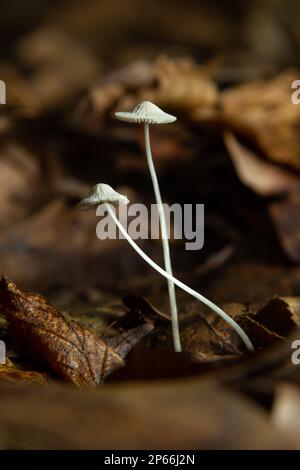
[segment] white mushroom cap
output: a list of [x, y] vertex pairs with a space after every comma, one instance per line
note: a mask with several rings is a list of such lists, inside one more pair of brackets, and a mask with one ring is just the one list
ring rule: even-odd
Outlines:
[[115, 114], [116, 118], [122, 121], [133, 123], [158, 124], [163, 124], [170, 123], [176, 121], [176, 117], [166, 113], [153, 103], [149, 101], [144, 101], [136, 106], [132, 111], [128, 112], [116, 112]]
[[110, 186], [108, 184], [100, 183], [93, 187], [85, 198], [81, 200], [77, 207], [83, 210], [85, 210], [96, 207], [101, 204], [107, 203], [112, 204], [116, 206], [126, 204], [128, 204], [129, 201], [127, 197], [118, 193]]

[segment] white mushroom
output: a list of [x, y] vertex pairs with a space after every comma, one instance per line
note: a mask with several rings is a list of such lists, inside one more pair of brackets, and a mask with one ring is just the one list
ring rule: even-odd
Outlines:
[[140, 247], [135, 243], [118, 219], [111, 205], [126, 204], [129, 202], [127, 197], [118, 193], [107, 184], [98, 184], [91, 190], [87, 197], [82, 200], [77, 206], [82, 209], [87, 209], [96, 207], [100, 204], [104, 204], [108, 212], [109, 213], [124, 237], [138, 254], [154, 269], [168, 280], [195, 298], [209, 307], [235, 330], [245, 345], [248, 351], [253, 352], [254, 348], [252, 343], [248, 336], [242, 328], [227, 314], [219, 307], [205, 297], [186, 285], [164, 270], [142, 251]]
[[[160, 190], [154, 165], [151, 150], [149, 126], [151, 124], [164, 124], [176, 121], [176, 117], [166, 113], [154, 104], [148, 101], [145, 101], [138, 105], [130, 112], [116, 112], [115, 114], [116, 118], [122, 121], [133, 123], [140, 123], [144, 124], [144, 128], [147, 160], [155, 195], [155, 197], [158, 209], [160, 222], [165, 269], [171, 277], [173, 275], [168, 238], [168, 233], [162, 201]], [[180, 352], [181, 348], [176, 297], [174, 283], [168, 278], [168, 286], [172, 324], [174, 348], [176, 352]]]
[[96, 206], [102, 203], [107, 203], [115, 205], [124, 204], [128, 204], [128, 200], [126, 196], [122, 196], [117, 192], [110, 186], [103, 183], [101, 183], [94, 186], [90, 191], [86, 197], [78, 203], [78, 208], [83, 210], [87, 210]]

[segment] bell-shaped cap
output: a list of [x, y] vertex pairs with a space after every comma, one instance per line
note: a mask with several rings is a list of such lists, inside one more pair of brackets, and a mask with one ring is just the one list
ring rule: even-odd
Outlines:
[[90, 191], [86, 197], [80, 201], [80, 202], [77, 206], [79, 209], [86, 210], [93, 208], [106, 203], [111, 204], [116, 206], [121, 205], [128, 204], [129, 200], [126, 196], [120, 194], [116, 191], [110, 186], [107, 184], [101, 183], [94, 186]]
[[170, 123], [176, 121], [176, 117], [166, 113], [153, 103], [149, 101], [144, 101], [136, 106], [132, 111], [128, 112], [116, 112], [115, 114], [116, 118], [122, 121], [133, 123], [156, 124], [163, 124]]

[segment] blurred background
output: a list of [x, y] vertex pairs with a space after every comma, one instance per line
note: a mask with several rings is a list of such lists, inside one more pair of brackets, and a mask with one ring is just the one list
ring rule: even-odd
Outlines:
[[[134, 202], [155, 203], [144, 152], [143, 129], [114, 120], [113, 111], [127, 111], [143, 100], [150, 100], [178, 118], [175, 124], [151, 127], [153, 154], [165, 203], [205, 203], [205, 243], [201, 251], [185, 251], [185, 240], [170, 240], [174, 275], [219, 303], [233, 316], [237, 315], [256, 341], [257, 351], [282, 342], [300, 322], [300, 105], [291, 103], [293, 81], [300, 80], [300, 5], [298, 0], [165, 0], [160, 2], [151, 0], [13, 0], [1, 2], [0, 29], [0, 79], [6, 82], [7, 93], [6, 104], [0, 105], [0, 271], [22, 288], [41, 293], [57, 306], [68, 311], [80, 324], [101, 336], [115, 320], [121, 320], [123, 331], [144, 321], [145, 311], [155, 317], [169, 309], [166, 283], [142, 261], [124, 240], [97, 240], [95, 213], [77, 211], [75, 207], [95, 183], [108, 183]], [[220, 386], [211, 402], [211, 391], [199, 393], [204, 372], [220, 369], [242, 358], [233, 335], [216, 323], [206, 322], [207, 316], [181, 291], [176, 292], [182, 318], [182, 332], [189, 358], [175, 357], [170, 350], [142, 347], [126, 359], [126, 367], [112, 380], [145, 379], [199, 375], [199, 385], [156, 385], [140, 394], [135, 384], [125, 392], [97, 389], [95, 396], [85, 391], [76, 396], [92, 404], [76, 415], [72, 403], [75, 395], [63, 395], [52, 403], [55, 413], [50, 410], [43, 420], [52, 431], [39, 445], [68, 447], [72, 433], [76, 447], [99, 446], [98, 427], [106, 416], [110, 433], [102, 446], [133, 446], [169, 445], [169, 434], [173, 446], [232, 447], [281, 446], [273, 433], [273, 421], [261, 409], [270, 411], [278, 381], [281, 387], [274, 420], [299, 430], [299, 418], [287, 424], [284, 405], [293, 403], [299, 417], [299, 392], [283, 388], [286, 377], [299, 384], [299, 371], [292, 367], [287, 350], [273, 360], [272, 353], [260, 362], [256, 376], [243, 364], [228, 381], [236, 387], [229, 397]], [[121, 300], [127, 292], [144, 295], [155, 307], [142, 303], [142, 317], [130, 316]], [[4, 425], [2, 446], [35, 447], [36, 437], [24, 442], [24, 431], [11, 436]], [[139, 245], [159, 264], [163, 263], [160, 240], [140, 240]], [[113, 414], [122, 429], [117, 437], [111, 424], [110, 407], [119, 410], [121, 393], [126, 416], [132, 416], [132, 426], [121, 415]], [[18, 413], [17, 402], [34, 400], [26, 393], [6, 407], [7, 422]], [[149, 421], [158, 432], [140, 438], [135, 424]], [[263, 406], [258, 409], [240, 400], [240, 390]], [[11, 338], [5, 322], [0, 318], [1, 337], [10, 345]], [[11, 359], [23, 371], [23, 359], [10, 347]], [[63, 418], [65, 442], [55, 434], [61, 425]], [[36, 410], [36, 401], [28, 409], [30, 425]], [[85, 421], [84, 436], [72, 423]], [[277, 370], [266, 373], [264, 367], [272, 362]], [[165, 346], [166, 326], [163, 322], [161, 343]], [[212, 421], [215, 428], [211, 438], [206, 436]], [[3, 408], [11, 398], [4, 390]], [[37, 390], [40, 410], [46, 408]], [[176, 432], [173, 419], [177, 412], [179, 425]], [[157, 409], [153, 414], [153, 392]], [[37, 366], [26, 363], [26, 370]], [[172, 391], [175, 405], [168, 398]]]

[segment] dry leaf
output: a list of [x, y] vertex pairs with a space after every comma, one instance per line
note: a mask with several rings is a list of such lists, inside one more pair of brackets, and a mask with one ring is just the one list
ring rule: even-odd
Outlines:
[[258, 194], [262, 196], [269, 196], [286, 193], [300, 188], [300, 180], [298, 176], [271, 163], [258, 157], [257, 155], [239, 141], [237, 139], [232, 132], [229, 131], [224, 134], [224, 141], [237, 173], [242, 183], [249, 187]]
[[[300, 327], [300, 297], [275, 297], [258, 303], [243, 304], [239, 303], [228, 303], [221, 305], [224, 311], [230, 315], [247, 333], [254, 345], [256, 352], [274, 345], [288, 337], [295, 329]], [[182, 339], [183, 350], [188, 352], [198, 362], [212, 362], [232, 360], [243, 353], [244, 349], [239, 337], [233, 329], [219, 317], [212, 312], [203, 313], [203, 307], [199, 307], [199, 303], [192, 303], [182, 318], [180, 327]]]
[[139, 294], [131, 292], [126, 294], [122, 299], [123, 303], [129, 309], [131, 317], [134, 314], [142, 315], [143, 318], [148, 318], [152, 321], [159, 318], [161, 322], [162, 320], [171, 321], [171, 316], [158, 309], [145, 297]]
[[160, 106], [177, 110], [188, 115], [198, 108], [205, 110], [205, 108], [210, 108], [216, 104], [218, 96], [216, 85], [210, 80], [204, 69], [197, 65], [191, 59], [172, 59], [162, 56], [157, 59], [155, 64], [156, 76], [156, 83], [151, 87], [139, 90], [136, 97], [125, 96], [118, 104], [119, 109], [128, 109], [138, 102], [145, 100], [149, 100], [154, 102]]
[[224, 124], [235, 132], [251, 139], [258, 145], [262, 152], [268, 156], [270, 160], [287, 165], [298, 170], [300, 169], [300, 135], [299, 131], [300, 121], [300, 107], [293, 104], [291, 100], [292, 90], [291, 86], [293, 81], [299, 79], [299, 73], [295, 71], [288, 71], [270, 80], [260, 80], [226, 90], [220, 95], [220, 105], [222, 109], [220, 116]]
[[149, 324], [144, 324], [131, 329], [111, 338], [106, 339], [107, 344], [114, 349], [114, 351], [118, 353], [124, 359], [130, 350], [131, 351], [136, 344], [147, 334], [154, 329], [154, 325], [147, 323]]
[[281, 297], [277, 296], [263, 302], [251, 304], [247, 306], [248, 311], [250, 316], [269, 330], [283, 337], [286, 337], [292, 333], [294, 329], [300, 327], [300, 297]]
[[3, 313], [9, 324], [13, 335], [21, 339], [28, 348], [47, 363], [60, 377], [78, 386], [97, 386], [112, 372], [124, 364], [120, 355], [89, 331], [81, 328], [75, 323], [68, 320], [43, 297], [37, 294], [22, 293], [13, 282], [3, 278], [0, 288], [0, 300]]
[[129, 109], [141, 101], [150, 100], [163, 107], [176, 110], [191, 116], [195, 109], [201, 108], [203, 112], [216, 104], [218, 96], [216, 86], [210, 79], [204, 68], [198, 66], [189, 59], [171, 59], [162, 55], [153, 64], [146, 62], [137, 62], [106, 77], [90, 94], [92, 107], [97, 113], [98, 117], [104, 115], [113, 109]]
[[295, 444], [278, 430], [274, 429], [267, 413], [251, 401], [233, 391], [226, 389], [219, 383], [214, 385], [200, 379], [184, 380], [160, 381], [106, 385], [100, 389], [77, 390], [54, 384], [44, 388], [41, 393], [40, 388], [25, 385], [17, 387], [7, 383], [0, 384], [0, 449], [170, 449], [264, 449], [295, 448]]
[[4, 365], [0, 365], [0, 381], [17, 382], [24, 382], [37, 384], [41, 385], [45, 385], [49, 381], [46, 375], [38, 372], [22, 370], [12, 366]]

